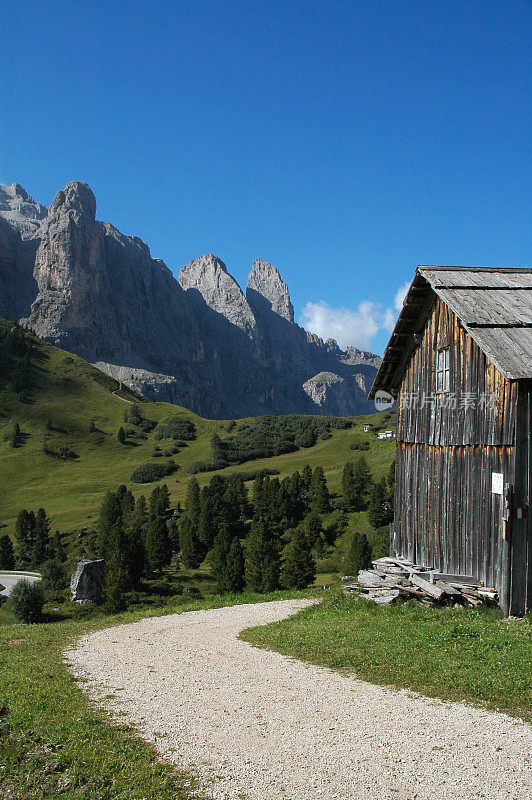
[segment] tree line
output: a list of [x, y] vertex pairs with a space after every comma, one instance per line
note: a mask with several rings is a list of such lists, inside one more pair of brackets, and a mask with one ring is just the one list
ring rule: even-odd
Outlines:
[[[337, 532], [324, 526], [324, 516], [333, 509], [323, 468], [307, 466], [284, 478], [258, 472], [249, 493], [242, 475], [214, 475], [202, 489], [194, 476], [189, 480], [184, 508], [171, 509], [168, 487], [164, 484], [155, 487], [147, 499], [143, 494], [136, 498], [125, 485], [105, 495], [97, 521], [97, 553], [109, 563], [105, 598], [110, 611], [125, 607], [127, 593], [140, 588], [143, 579], [159, 575], [176, 555], [187, 569], [195, 569], [207, 561], [219, 592], [239, 592], [246, 588], [259, 592], [268, 592], [280, 588], [304, 588], [315, 580], [316, 562], [334, 542]], [[44, 508], [35, 512], [24, 509], [19, 513], [15, 528], [15, 549], [8, 536], [0, 537], [0, 568], [36, 569], [55, 572], [59, 584], [65, 558], [59, 533], [52, 535], [50, 522]], [[343, 467], [341, 508], [348, 512], [367, 510], [371, 525], [380, 527], [390, 521], [393, 505], [394, 468], [382, 481], [374, 482], [366, 458], [362, 455]], [[349, 563], [353, 570], [365, 568], [371, 559], [371, 549], [365, 534], [354, 532], [350, 546]]]

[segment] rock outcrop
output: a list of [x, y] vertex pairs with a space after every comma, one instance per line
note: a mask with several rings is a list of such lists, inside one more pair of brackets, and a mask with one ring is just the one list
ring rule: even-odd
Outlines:
[[257, 325], [252, 311], [237, 282], [228, 272], [225, 264], [213, 254], [208, 254], [195, 259], [181, 269], [179, 276], [179, 282], [182, 288], [193, 296], [199, 294], [206, 305], [214, 311], [220, 314], [231, 323], [247, 333], [251, 333]]
[[294, 310], [290, 298], [289, 290], [276, 267], [270, 263], [261, 259], [256, 259], [253, 264], [247, 282], [247, 299], [251, 306], [259, 315], [261, 311], [269, 310], [282, 317], [290, 323], [294, 323]]
[[17, 182], [7, 186], [0, 186], [0, 217], [4, 219], [14, 228], [18, 231], [22, 239], [31, 239], [42, 221], [47, 215], [48, 211], [46, 207], [37, 203]]
[[102, 559], [98, 560], [79, 561], [76, 570], [72, 577], [70, 586], [71, 592], [71, 600], [80, 604], [92, 602], [93, 603], [98, 603], [102, 602], [106, 576], [108, 572], [108, 568], [106, 562]]
[[[85, 183], [73, 181], [57, 194], [49, 210], [35, 202], [18, 184], [0, 188], [0, 316], [17, 319], [47, 341], [79, 355], [141, 392], [147, 398], [175, 402], [209, 418], [226, 418], [285, 413], [357, 414], [371, 409], [366, 395], [381, 359], [352, 347], [343, 352], [334, 340], [324, 341], [296, 325], [288, 288], [275, 267], [264, 259], [255, 260], [248, 278], [246, 297], [219, 257], [211, 254], [195, 259], [182, 268], [178, 282], [163, 261], [152, 258], [148, 245], [136, 237], [122, 234], [110, 224], [97, 221], [95, 196]], [[336, 378], [318, 379], [322, 373], [332, 374]]]

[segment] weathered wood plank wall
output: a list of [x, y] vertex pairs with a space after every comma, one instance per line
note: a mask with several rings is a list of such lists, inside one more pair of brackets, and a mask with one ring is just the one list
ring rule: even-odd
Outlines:
[[[392, 548], [397, 554], [442, 571], [473, 575], [501, 591], [503, 581], [505, 550], [502, 537], [503, 497], [491, 492], [492, 472], [504, 473], [506, 483], [514, 483], [514, 453], [518, 388], [516, 382], [507, 381], [486, 357], [442, 300], [436, 297], [420, 343], [414, 351], [404, 374], [398, 399], [396, 493]], [[450, 348], [450, 394], [436, 394], [436, 366], [438, 349]]]

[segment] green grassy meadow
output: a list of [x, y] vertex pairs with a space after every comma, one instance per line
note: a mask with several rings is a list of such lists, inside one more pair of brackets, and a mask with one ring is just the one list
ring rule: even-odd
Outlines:
[[[206, 420], [185, 409], [166, 403], [140, 402], [129, 390], [120, 390], [118, 383], [75, 356], [38, 341], [40, 356], [37, 379], [29, 401], [25, 402], [9, 389], [0, 390], [0, 523], [11, 535], [19, 509], [44, 507], [51, 518], [53, 528], [65, 533], [94, 525], [104, 493], [126, 483], [136, 496], [151, 492], [156, 483], [141, 485], [131, 483], [129, 479], [135, 468], [149, 461], [155, 445], [165, 448], [172, 444], [171, 440], [155, 442], [149, 433], [146, 439], [133, 439], [122, 445], [116, 440], [119, 426], [130, 427], [123, 419], [124, 411], [132, 401], [139, 402], [143, 417], [157, 422], [171, 415], [191, 420], [196, 424], [197, 438], [172, 457], [178, 466], [177, 472], [163, 479], [170, 489], [172, 505], [184, 500], [191, 463], [208, 459], [211, 439], [215, 433], [225, 436], [227, 422]], [[237, 467], [228, 467], [218, 473], [247, 472], [263, 468], [278, 469], [282, 478], [309, 463], [312, 467], [323, 466], [331, 493], [339, 493], [343, 465], [358, 454], [348, 448], [353, 441], [370, 441], [370, 450], [365, 454], [376, 479], [387, 473], [396, 446], [393, 440], [378, 440], [375, 435], [362, 432], [365, 420], [380, 424], [383, 414], [354, 418], [351, 430], [334, 430], [330, 439], [318, 441], [315, 446], [287, 454], [248, 462]], [[44, 441], [50, 448], [69, 447], [80, 457], [64, 462], [43, 453]], [[15, 422], [19, 423], [23, 437], [22, 446], [14, 448], [5, 439]], [[200, 485], [208, 482], [214, 473], [197, 474]], [[97, 430], [90, 432], [91, 421]]]

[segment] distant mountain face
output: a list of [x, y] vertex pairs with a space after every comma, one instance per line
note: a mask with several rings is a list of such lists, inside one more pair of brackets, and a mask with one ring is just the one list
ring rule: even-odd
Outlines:
[[350, 415], [373, 410], [366, 397], [380, 362], [379, 356], [352, 348], [342, 351], [334, 340], [324, 341], [296, 325], [288, 288], [273, 265], [258, 258], [252, 266], [245, 295], [220, 259], [210, 253], [194, 260], [181, 269], [178, 282], [163, 261], [152, 258], [147, 244], [135, 237], [123, 235], [109, 223], [97, 222], [95, 197], [87, 185], [74, 180], [58, 193], [49, 210], [34, 201], [19, 184], [0, 187], [0, 316], [19, 320], [45, 340], [76, 353], [151, 399], [174, 402], [209, 418], [230, 418], [265, 414], [310, 413]]

